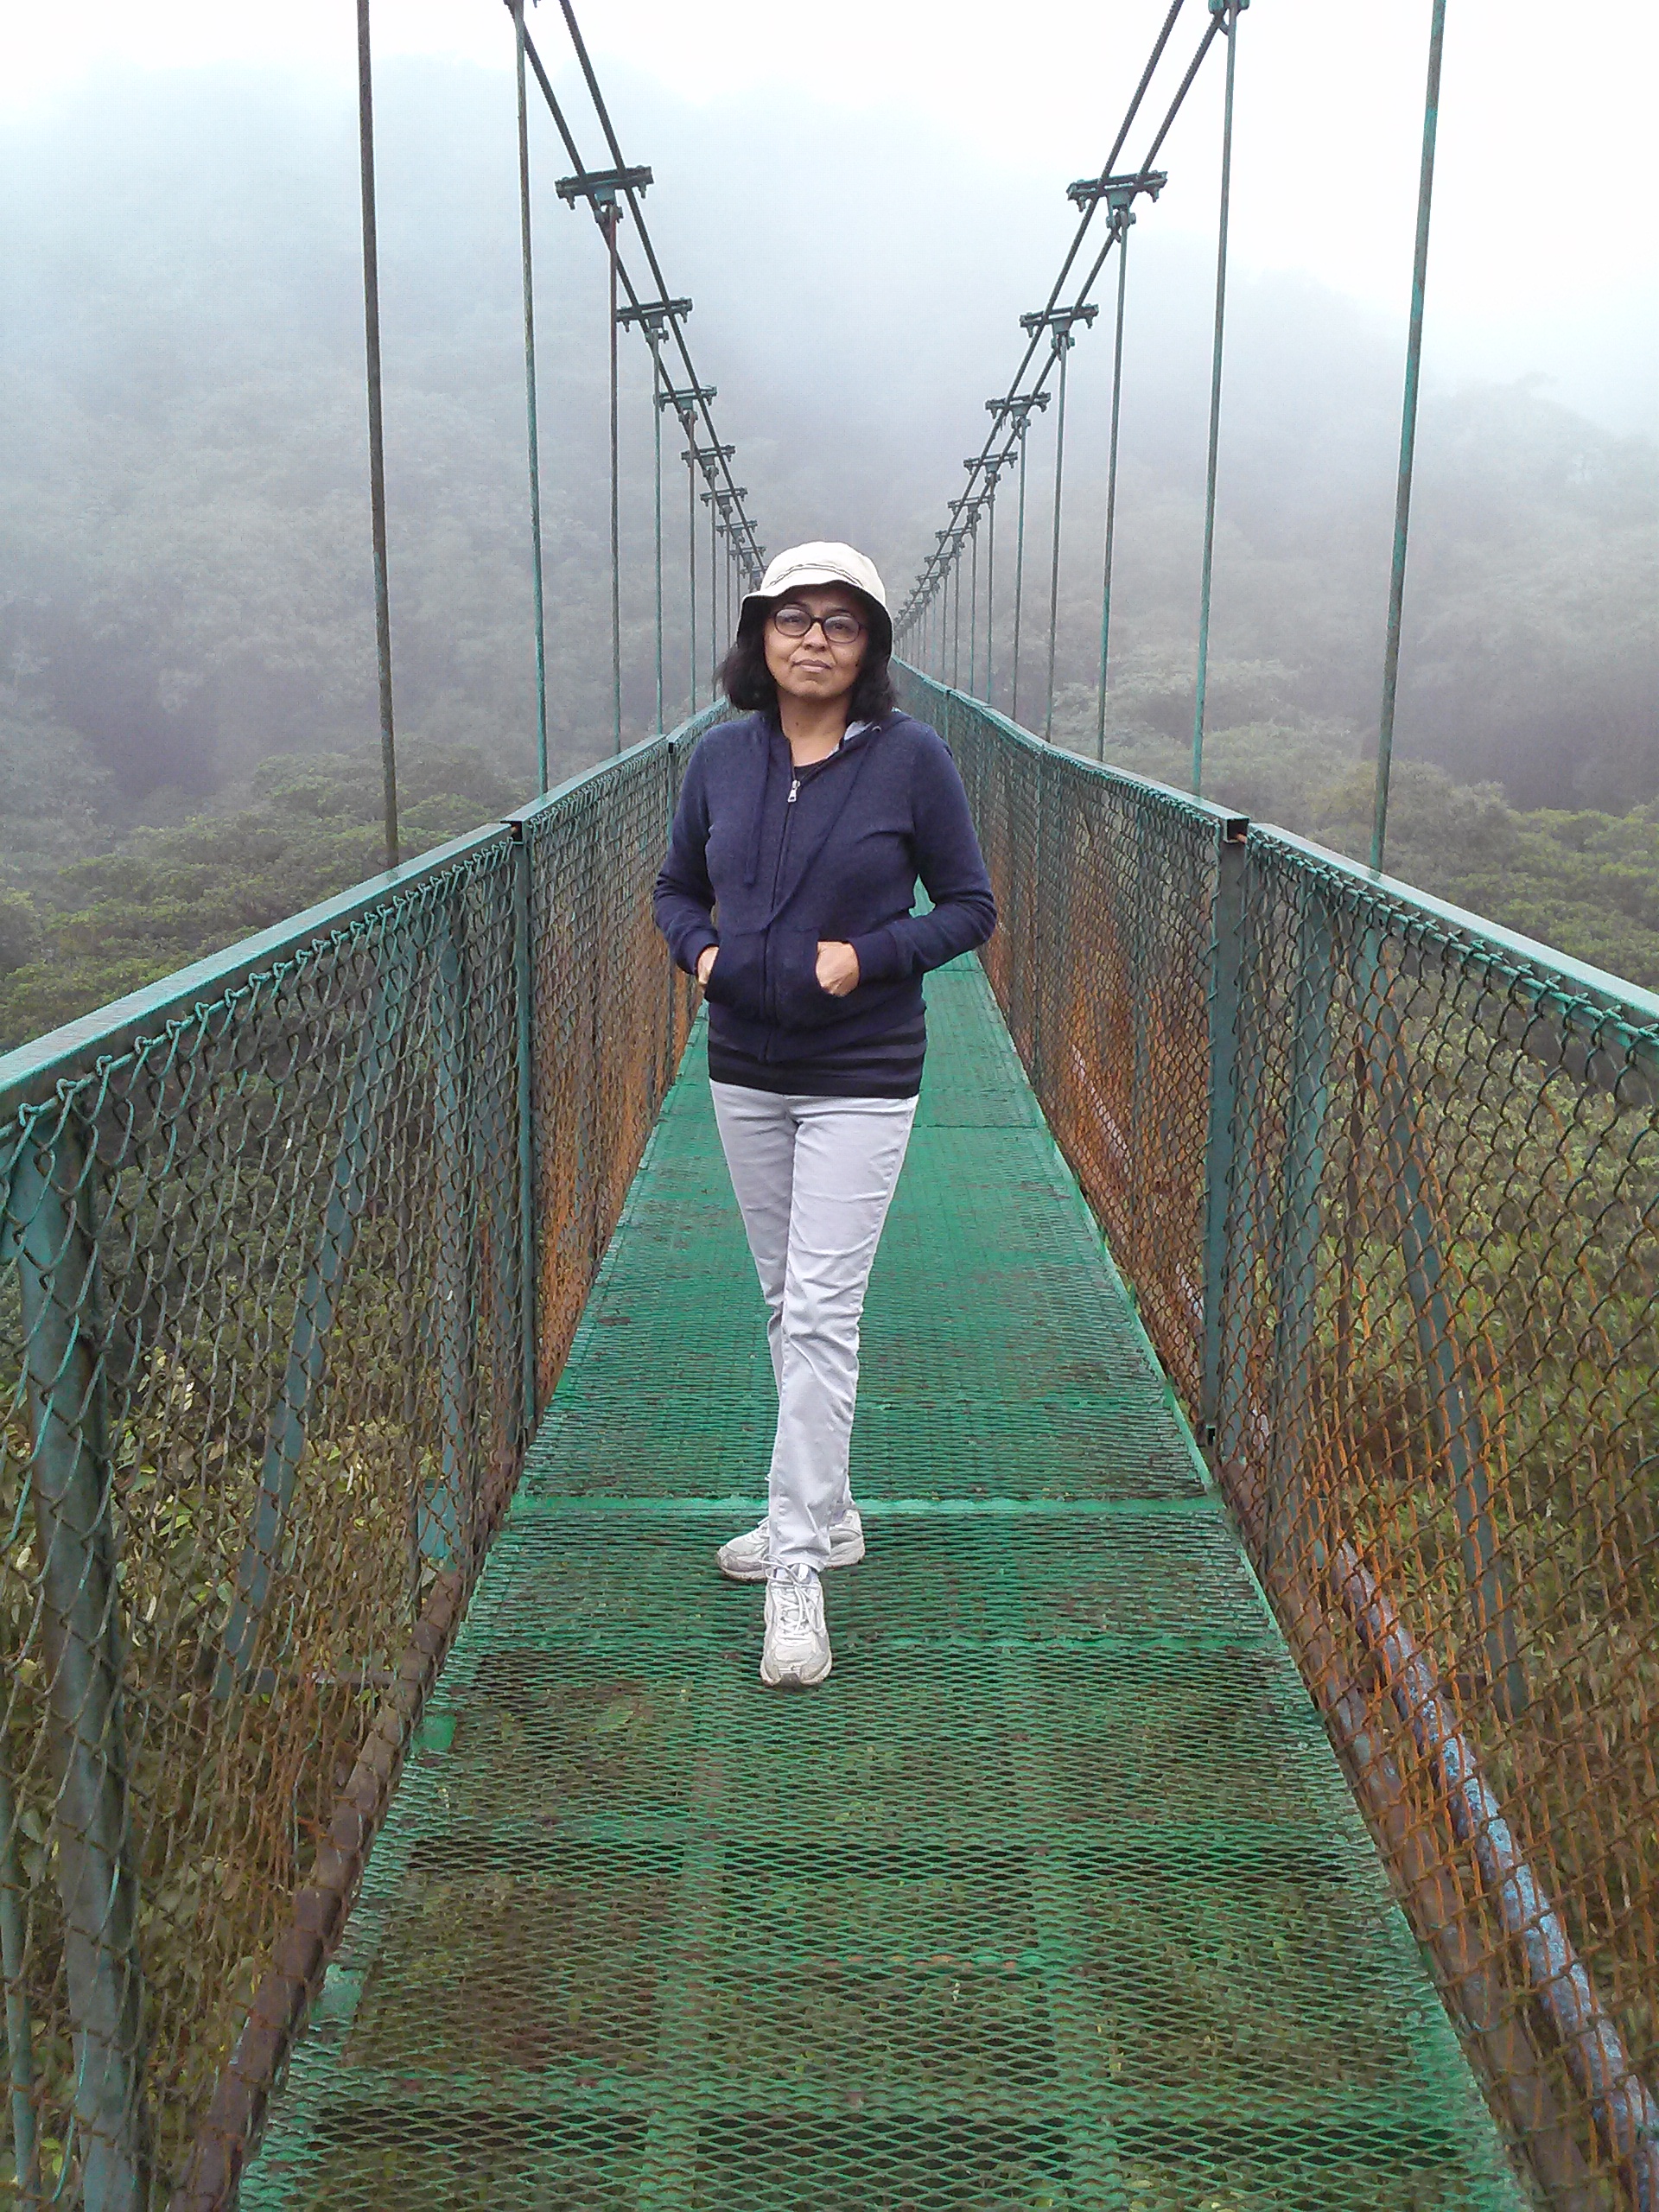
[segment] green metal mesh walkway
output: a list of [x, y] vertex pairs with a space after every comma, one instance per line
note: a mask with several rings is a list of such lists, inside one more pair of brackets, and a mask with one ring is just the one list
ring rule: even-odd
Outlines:
[[854, 1471], [871, 1540], [867, 1562], [828, 1581], [836, 1670], [821, 1691], [792, 1698], [760, 1688], [760, 1596], [717, 1579], [713, 1547], [760, 1510], [772, 1408], [758, 1294], [721, 1160], [696, 1041], [642, 1166], [520, 1489], [403, 1780], [342, 1948], [241, 2198], [247, 2211], [641, 2212], [1450, 2212], [1523, 2204], [1296, 1673], [1187, 1440], [1089, 1215], [1046, 1131], [977, 967], [964, 963], [931, 981], [932, 1054], [912, 1151], [871, 1289]]

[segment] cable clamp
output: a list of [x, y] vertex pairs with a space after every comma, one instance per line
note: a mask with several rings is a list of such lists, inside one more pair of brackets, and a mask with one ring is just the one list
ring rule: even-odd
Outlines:
[[1051, 394], [1046, 391], [1013, 397], [988, 399], [984, 406], [997, 417], [995, 428], [1000, 429], [1005, 416], [1016, 434], [1024, 435], [1031, 411], [1045, 410], [1050, 403]]
[[1103, 200], [1116, 226], [1125, 226], [1135, 220], [1133, 201], [1143, 192], [1155, 201], [1167, 181], [1167, 172], [1148, 171], [1132, 174], [1080, 179], [1067, 186], [1066, 197], [1081, 209], [1090, 210]]
[[1052, 308], [1020, 316], [1020, 327], [1033, 336], [1046, 329], [1050, 333], [1054, 353], [1058, 355], [1065, 352], [1075, 342], [1072, 334], [1073, 325], [1081, 321], [1086, 327], [1092, 324], [1099, 310], [1096, 303], [1082, 303], [1070, 308]]
[[653, 180], [650, 167], [632, 167], [585, 172], [557, 181], [556, 194], [574, 208], [579, 200], [587, 199], [597, 220], [607, 214], [616, 211], [619, 193], [643, 194]]
[[693, 302], [690, 297], [646, 302], [619, 308], [616, 320], [621, 325], [640, 325], [652, 343], [658, 340], [666, 323], [677, 319], [683, 320], [691, 314]]

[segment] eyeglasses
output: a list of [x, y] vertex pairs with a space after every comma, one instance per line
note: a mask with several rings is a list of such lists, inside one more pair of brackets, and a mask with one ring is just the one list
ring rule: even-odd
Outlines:
[[865, 634], [865, 626], [854, 613], [835, 610], [822, 617], [815, 616], [804, 606], [798, 603], [788, 603], [772, 611], [771, 620], [779, 634], [792, 640], [804, 639], [816, 626], [820, 628], [826, 641], [832, 645], [851, 645]]

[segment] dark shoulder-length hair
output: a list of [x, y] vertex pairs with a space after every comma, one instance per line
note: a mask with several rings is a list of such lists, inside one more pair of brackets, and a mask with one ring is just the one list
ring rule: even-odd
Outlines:
[[[768, 608], [764, 603], [746, 612], [719, 673], [722, 694], [733, 706], [742, 710], [778, 713], [778, 687], [765, 661], [764, 628]], [[883, 641], [886, 625], [873, 621], [868, 630], [865, 658], [849, 698], [849, 721], [879, 724], [893, 713], [896, 702], [890, 672], [891, 650], [890, 632]]]

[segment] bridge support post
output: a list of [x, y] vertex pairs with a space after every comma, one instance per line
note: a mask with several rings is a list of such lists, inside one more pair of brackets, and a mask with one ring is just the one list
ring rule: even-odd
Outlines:
[[1263, 1551], [1270, 1591], [1294, 1565], [1294, 1541], [1304, 1516], [1313, 1390], [1311, 1367], [1317, 1332], [1319, 1254], [1324, 1226], [1323, 1191], [1335, 968], [1332, 916], [1318, 886], [1304, 886], [1274, 1271], [1274, 1308], [1268, 1478]]
[[137, 1931], [137, 1887], [131, 1852], [121, 1615], [93, 1193], [93, 1147], [85, 1122], [67, 1115], [55, 1134], [25, 1139], [13, 1167], [4, 1218], [16, 1238], [31, 1447], [29, 1480], [39, 1555], [40, 1652], [46, 1669], [57, 1884], [74, 2061], [74, 2146], [86, 2212], [144, 2212], [151, 2178], [143, 2072], [143, 1993]]
[[1237, 1128], [1238, 1090], [1238, 1044], [1248, 850], [1248, 821], [1229, 822], [1219, 843], [1212, 931], [1208, 1043], [1209, 1092], [1205, 1163], [1201, 1426], [1205, 1446], [1214, 1446], [1220, 1419], [1224, 1371], [1224, 1313], [1228, 1276], [1228, 1224]]
[[517, 1220], [518, 1240], [520, 1370], [522, 1441], [526, 1448], [535, 1432], [537, 1415], [537, 1236], [536, 1213], [534, 1103], [534, 973], [531, 950], [531, 857], [526, 826], [521, 819], [513, 824], [513, 944], [517, 1095]]
[[433, 988], [435, 1093], [434, 1135], [438, 1182], [437, 1259], [434, 1314], [441, 1409], [440, 1478], [434, 1489], [415, 1501], [416, 1548], [412, 1588], [418, 1613], [420, 1559], [424, 1556], [438, 1567], [466, 1572], [474, 1554], [476, 1508], [475, 1415], [476, 1250], [481, 1184], [487, 1188], [487, 1160], [476, 1128], [462, 911], [457, 896], [438, 924], [437, 963]]

